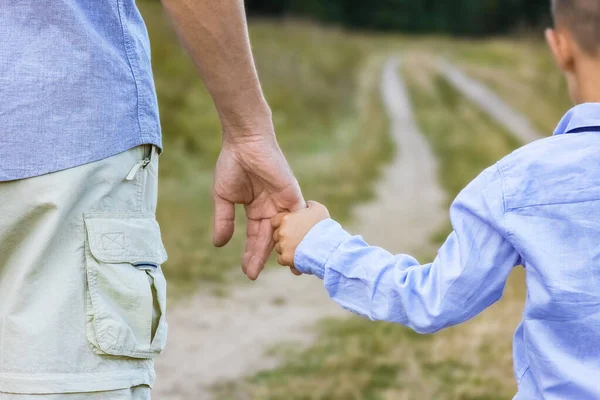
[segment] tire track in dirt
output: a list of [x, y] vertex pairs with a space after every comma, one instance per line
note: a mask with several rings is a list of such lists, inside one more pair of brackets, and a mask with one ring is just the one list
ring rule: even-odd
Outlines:
[[528, 118], [510, 106], [497, 95], [483, 84], [467, 75], [461, 70], [446, 60], [442, 59], [438, 61], [438, 68], [442, 75], [464, 95], [469, 99], [476, 104], [510, 132], [511, 132], [524, 144], [540, 139], [542, 135], [534, 129]]

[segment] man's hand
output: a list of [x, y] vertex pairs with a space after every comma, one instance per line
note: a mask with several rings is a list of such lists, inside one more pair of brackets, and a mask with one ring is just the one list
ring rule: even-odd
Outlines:
[[[274, 246], [270, 219], [279, 212], [300, 210], [306, 207], [299, 187], [275, 139], [271, 125], [264, 127], [267, 132], [260, 132], [255, 135], [236, 135], [234, 139], [225, 139], [217, 164], [213, 192], [215, 207], [213, 245], [220, 247], [226, 245], [232, 237], [234, 230], [234, 204], [244, 204], [247, 216], [247, 241], [241, 267], [248, 278], [255, 280], [262, 270]], [[232, 137], [226, 133], [225, 138]], [[298, 275], [297, 271], [291, 270]]]
[[217, 246], [224, 246], [229, 242], [234, 230], [234, 207], [236, 203], [245, 205], [248, 221], [247, 242], [242, 264], [245, 274], [253, 280], [258, 277], [273, 247], [272, 234], [269, 219], [279, 212], [301, 210], [305, 205], [299, 187], [275, 139], [270, 110], [261, 89], [250, 46], [244, 9], [244, 2], [239, 0], [161, 0], [188, 53], [194, 62], [213, 99], [223, 127], [223, 145], [216, 169], [213, 195], [215, 204], [215, 226], [213, 242]]
[[320, 203], [308, 201], [308, 207], [299, 211], [291, 213], [281, 213], [272, 218], [271, 224], [275, 231], [273, 237], [275, 244], [275, 251], [279, 254], [278, 261], [280, 265], [295, 268], [294, 258], [296, 250], [304, 238], [315, 225], [324, 220], [330, 217], [327, 208]]

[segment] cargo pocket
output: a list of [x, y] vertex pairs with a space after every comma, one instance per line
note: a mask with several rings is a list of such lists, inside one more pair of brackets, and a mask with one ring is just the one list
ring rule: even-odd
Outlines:
[[167, 325], [165, 316], [166, 304], [166, 282], [160, 266], [166, 261], [167, 255], [161, 240], [160, 230], [154, 215], [138, 213], [93, 213], [84, 215], [86, 236], [85, 251], [87, 283], [86, 307], [87, 323], [86, 330], [88, 339], [95, 353], [102, 355], [121, 356], [137, 358], [152, 358], [161, 352], [164, 348], [167, 336]]

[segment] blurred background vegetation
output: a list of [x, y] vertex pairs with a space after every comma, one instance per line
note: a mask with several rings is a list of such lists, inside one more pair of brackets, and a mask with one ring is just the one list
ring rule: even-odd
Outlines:
[[[253, 48], [264, 91], [272, 110], [278, 139], [293, 168], [306, 196], [326, 201], [335, 217], [342, 219], [348, 217], [352, 203], [370, 197], [370, 183], [382, 165], [393, 155], [394, 147], [387, 131], [387, 121], [381, 107], [378, 89], [378, 71], [365, 71], [372, 51], [368, 41], [335, 29], [327, 29], [308, 23], [276, 23], [265, 21], [254, 21], [250, 25]], [[151, 36], [153, 66], [160, 105], [165, 151], [161, 159], [161, 180], [158, 213], [165, 243], [169, 251], [169, 264], [165, 271], [170, 281], [172, 294], [186, 293], [201, 284], [223, 283], [231, 270], [239, 268], [244, 235], [243, 210], [239, 210], [237, 229], [231, 244], [222, 250], [211, 247], [212, 221], [212, 202], [210, 194], [214, 166], [221, 147], [221, 129], [212, 101], [191, 62], [179, 45], [159, 2], [147, 0], [138, 2]]]
[[[463, 61], [470, 72], [525, 108], [537, 108], [532, 118], [547, 131], [550, 127], [544, 105], [527, 96], [527, 85], [534, 83], [549, 94], [562, 91], [562, 80], [547, 80], [554, 70], [541, 42], [538, 27], [549, 22], [549, 0], [372, 0], [368, 2], [355, 0], [245, 0], [250, 19], [250, 32], [257, 65], [266, 96], [272, 108], [279, 141], [296, 172], [307, 197], [320, 199], [331, 207], [334, 218], [347, 218], [353, 204], [369, 197], [372, 179], [395, 151], [387, 132], [387, 120], [380, 106], [377, 67], [372, 60], [377, 56], [398, 52], [408, 47], [417, 48]], [[154, 66], [166, 151], [161, 160], [161, 191], [159, 213], [170, 258], [168, 273], [176, 294], [201, 283], [224, 282], [228, 272], [239, 264], [244, 227], [240, 224], [231, 246], [218, 251], [210, 247], [212, 206], [210, 196], [212, 169], [220, 149], [220, 125], [209, 95], [173, 32], [158, 0], [137, 0], [150, 31]], [[478, 36], [509, 32], [514, 37], [525, 37], [517, 42], [497, 40], [479, 46], [463, 36]], [[461, 35], [462, 39], [449, 39], [450, 35]], [[524, 93], [520, 96], [512, 96], [517, 89]]]
[[[520, 145], [516, 139], [449, 84], [438, 72], [437, 59], [444, 56], [495, 91], [499, 96], [530, 119], [539, 131], [549, 135], [570, 104], [565, 84], [543, 43], [541, 28], [550, 22], [548, 0], [247, 0], [253, 49], [264, 90], [273, 111], [278, 138], [307, 196], [325, 202], [336, 219], [348, 219], [353, 205], [370, 197], [373, 182], [396, 150], [389, 136], [387, 119], [381, 105], [379, 90], [382, 60], [397, 55], [405, 61], [400, 72], [406, 81], [418, 123], [438, 158], [440, 183], [446, 192], [448, 204], [474, 176]], [[433, 336], [419, 336], [400, 326], [365, 321], [358, 318], [323, 322], [317, 344], [306, 350], [284, 349], [285, 361], [281, 367], [220, 388], [223, 399], [320, 399], [324, 400], [383, 399], [493, 400], [510, 398], [517, 392], [512, 371], [511, 338], [521, 315], [524, 296], [524, 277], [519, 272], [511, 278], [502, 301], [469, 323]], [[227, 295], [226, 283], [236, 279], [227, 273], [239, 268], [244, 227], [240, 225], [231, 246], [217, 251], [210, 246], [212, 206], [210, 196], [213, 168], [220, 149], [220, 127], [211, 99], [169, 26], [158, 0], [137, 0], [150, 31], [166, 152], [161, 157], [161, 181], [158, 214], [170, 258], [166, 269], [172, 294], [187, 293], [209, 283], [218, 294]], [[444, 220], [432, 242], [438, 245], [450, 231], [449, 222]], [[424, 254], [423, 262], [435, 254]]]
[[302, 17], [324, 22], [338, 24], [348, 28], [407, 32], [412, 33], [438, 33], [475, 36], [506, 33], [518, 28], [537, 27], [549, 21], [549, 0], [412, 0], [246, 0], [247, 10], [252, 15], [275, 17]]

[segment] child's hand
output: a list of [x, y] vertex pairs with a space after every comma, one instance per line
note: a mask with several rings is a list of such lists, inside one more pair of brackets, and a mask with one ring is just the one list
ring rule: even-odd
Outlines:
[[329, 213], [326, 207], [316, 202], [307, 202], [308, 208], [291, 213], [280, 213], [271, 219], [271, 223], [275, 231], [273, 236], [275, 243], [275, 251], [279, 254], [278, 261], [280, 265], [295, 268], [294, 259], [296, 249], [303, 239], [314, 226], [321, 221], [329, 218]]

